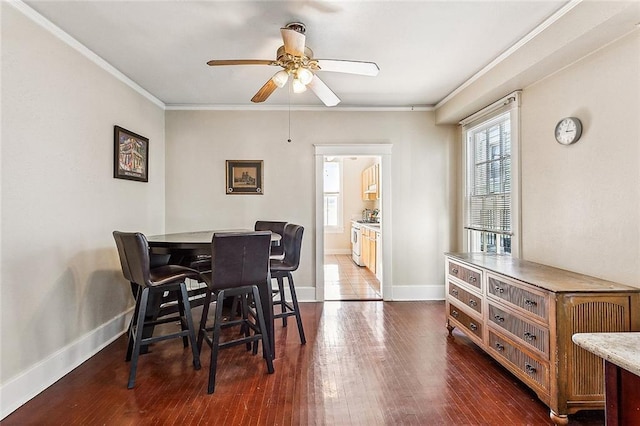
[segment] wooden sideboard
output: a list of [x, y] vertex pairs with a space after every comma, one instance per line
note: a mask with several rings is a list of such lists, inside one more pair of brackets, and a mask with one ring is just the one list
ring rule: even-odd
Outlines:
[[640, 289], [502, 255], [478, 253], [446, 253], [446, 308], [449, 333], [456, 327], [534, 391], [550, 409], [551, 419], [557, 424], [568, 424], [568, 415], [584, 409], [604, 409], [604, 375], [602, 359], [571, 342], [573, 333], [640, 331]]

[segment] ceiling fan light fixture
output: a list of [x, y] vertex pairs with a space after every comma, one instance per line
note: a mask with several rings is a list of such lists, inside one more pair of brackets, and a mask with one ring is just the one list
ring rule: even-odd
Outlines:
[[296, 77], [295, 79], [294, 77], [292, 84], [293, 92], [296, 93], [301, 93], [305, 92], [307, 88], [305, 84]]
[[313, 74], [309, 69], [305, 68], [299, 68], [296, 75], [298, 80], [300, 80], [301, 83], [305, 85], [305, 86], [311, 82], [313, 78]]
[[289, 75], [287, 71], [285, 70], [279, 70], [272, 78], [273, 82], [275, 83], [278, 88], [282, 88], [287, 83]]

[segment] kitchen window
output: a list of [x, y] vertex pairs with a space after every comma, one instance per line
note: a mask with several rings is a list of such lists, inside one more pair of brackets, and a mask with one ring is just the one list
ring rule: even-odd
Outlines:
[[518, 142], [519, 92], [516, 92], [463, 121], [465, 171], [464, 212], [464, 244], [467, 251], [511, 254], [518, 258], [519, 252], [519, 193]]
[[325, 159], [324, 164], [324, 224], [325, 232], [334, 232], [339, 233], [343, 232], [343, 213], [342, 190], [342, 158], [332, 158], [330, 159]]

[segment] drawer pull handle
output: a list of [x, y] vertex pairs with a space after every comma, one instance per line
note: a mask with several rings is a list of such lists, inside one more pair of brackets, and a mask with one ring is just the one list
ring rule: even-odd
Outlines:
[[495, 316], [494, 314], [494, 319], [499, 322], [504, 322], [505, 318], [501, 316], [496, 314]]
[[459, 315], [458, 311], [454, 310], [451, 313], [452, 316], [456, 318], [459, 316]]
[[528, 307], [533, 307], [537, 306], [537, 302], [529, 299], [525, 299], [524, 301], [525, 305], [530, 306]]
[[524, 335], [525, 339], [530, 341], [535, 340], [536, 340], [536, 335], [529, 332], [525, 332]]
[[458, 295], [458, 290], [456, 289], [452, 289], [451, 292], [451, 294], [457, 297]]
[[452, 273], [457, 275], [459, 271], [457, 268], [452, 268], [451, 271]]
[[469, 301], [469, 305], [472, 306], [477, 306], [478, 304], [474, 299], [470, 299]]
[[478, 279], [474, 276], [469, 276], [468, 281], [471, 282], [476, 282], [477, 280]]
[[470, 322], [469, 327], [472, 331], [476, 331], [478, 328], [477, 324], [471, 323]]
[[504, 289], [498, 286], [496, 286], [495, 289], [495, 291], [499, 293], [503, 293], [504, 291]]
[[497, 350], [503, 352], [505, 348], [504, 345], [500, 344], [501, 343], [496, 343], [495, 346]]
[[535, 367], [528, 363], [525, 363], [525, 369], [527, 373], [532, 374], [536, 373], [537, 369]]

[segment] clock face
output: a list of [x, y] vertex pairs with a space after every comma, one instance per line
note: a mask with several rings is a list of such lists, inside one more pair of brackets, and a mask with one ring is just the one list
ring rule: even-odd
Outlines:
[[560, 120], [556, 126], [555, 131], [555, 137], [558, 143], [565, 145], [568, 145], [576, 142], [581, 136], [582, 128], [580, 120], [574, 117], [567, 117]]

